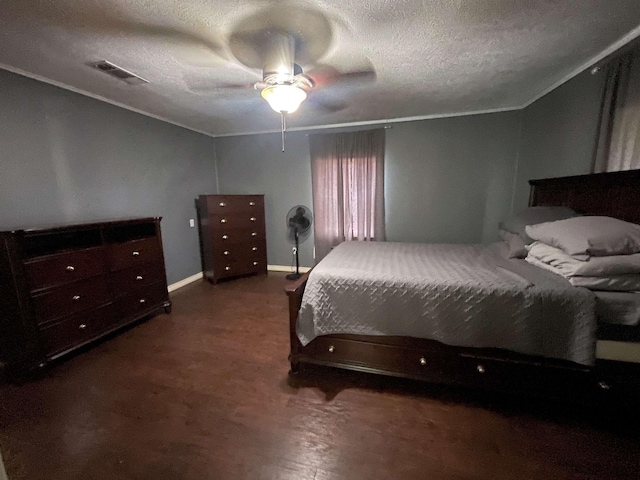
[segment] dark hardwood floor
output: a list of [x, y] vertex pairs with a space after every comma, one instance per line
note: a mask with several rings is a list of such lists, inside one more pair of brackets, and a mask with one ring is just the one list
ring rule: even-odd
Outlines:
[[639, 477], [640, 444], [632, 428], [614, 428], [603, 417], [564, 406], [547, 406], [494, 395], [480, 395], [417, 383], [325, 369], [308, 370], [301, 379], [288, 382], [288, 321], [284, 274], [271, 274], [212, 285], [200, 281], [172, 294], [173, 314], [157, 316], [87, 351], [54, 365], [42, 378], [19, 385], [0, 385], [0, 445], [10, 480], [125, 479], [293, 479], [298, 480], [373, 479], [622, 479]]

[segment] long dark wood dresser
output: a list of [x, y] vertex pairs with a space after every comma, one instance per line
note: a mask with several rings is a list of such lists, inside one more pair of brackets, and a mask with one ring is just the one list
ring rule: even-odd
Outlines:
[[8, 375], [22, 375], [86, 344], [146, 316], [162, 311], [170, 312], [160, 227], [161, 218], [140, 218], [135, 219], [38, 229], [21, 229], [0, 232], [0, 358]]
[[222, 279], [257, 273], [266, 273], [267, 269], [264, 200], [264, 195], [200, 195], [197, 202], [203, 270], [206, 278], [214, 284]]

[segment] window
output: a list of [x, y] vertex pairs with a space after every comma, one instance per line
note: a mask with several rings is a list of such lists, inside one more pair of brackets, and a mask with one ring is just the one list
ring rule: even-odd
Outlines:
[[362, 241], [385, 240], [384, 217], [384, 146], [385, 134], [384, 129], [358, 132], [322, 135], [312, 135], [311, 140], [311, 152], [315, 233], [316, 262], [320, 260], [336, 245], [344, 241], [358, 240]]

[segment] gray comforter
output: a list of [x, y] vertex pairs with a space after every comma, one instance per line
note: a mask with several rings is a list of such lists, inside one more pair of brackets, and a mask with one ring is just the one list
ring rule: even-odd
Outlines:
[[587, 290], [571, 286], [565, 279], [520, 261], [506, 259], [500, 246], [416, 244], [383, 242], [346, 242], [339, 245], [312, 270], [307, 283], [297, 323], [297, 334], [304, 346], [317, 336], [337, 333], [348, 334], [405, 336], [432, 339], [454, 346], [502, 348], [517, 352], [567, 360], [588, 365], [594, 363], [596, 322], [594, 295]]

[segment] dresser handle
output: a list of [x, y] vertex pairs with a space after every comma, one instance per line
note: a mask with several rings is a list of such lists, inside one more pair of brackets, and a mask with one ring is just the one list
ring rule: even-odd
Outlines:
[[249, 206], [255, 206], [255, 202], [251, 201], [250, 203], [249, 201]]
[[226, 266], [225, 269], [227, 271], [228, 271], [232, 268], [230, 266]]
[[254, 266], [257, 266], [258, 264], [257, 260], [256, 262], [255, 260], [253, 263]]
[[227, 223], [227, 219], [224, 218], [219, 222], [223, 223]]
[[138, 281], [144, 280], [143, 279], [143, 277], [138, 275], [139, 276], [136, 276], [135, 280]]
[[484, 366], [480, 364], [476, 367], [478, 373], [482, 374], [486, 371]]
[[72, 298], [73, 301], [79, 301], [81, 297], [78, 295], [74, 295]]
[[257, 236], [257, 232], [252, 232], [251, 235], [253, 237]]
[[229, 251], [225, 251], [224, 250], [223, 255], [227, 256], [225, 255], [229, 255]]
[[256, 251], [259, 249], [256, 247], [252, 247], [252, 251]]
[[603, 381], [599, 381], [598, 383], [598, 387], [603, 390], [610, 390], [611, 388], [609, 384]]
[[328, 348], [329, 353], [333, 353], [335, 351], [335, 347], [332, 345], [331, 344]]
[[226, 203], [224, 202], [220, 202], [219, 205], [221, 207], [225, 207], [226, 205]]
[[227, 240], [229, 238], [228, 235], [227, 236], [226, 234], [222, 236], [223, 241], [224, 240]]
[[71, 272], [73, 272], [75, 269], [76, 268], [70, 265], [66, 267], [66, 271]]
[[146, 299], [143, 298], [139, 300], [140, 305], [141, 304], [145, 304], [146, 303]]
[[249, 219], [253, 222], [255, 222], [257, 220], [256, 217], [252, 217]]
[[85, 324], [80, 324], [78, 328], [81, 330], [82, 330], [86, 329], [87, 325]]
[[419, 361], [420, 365], [425, 366], [427, 363], [426, 358], [422, 357], [421, 357]]
[[140, 254], [140, 252], [138, 251], [133, 251], [132, 254], [134, 256], [139, 256]]

